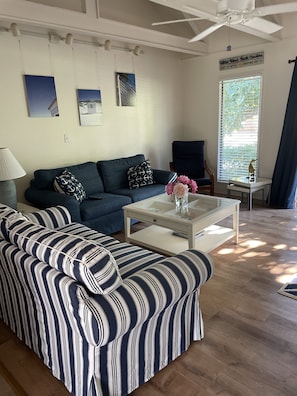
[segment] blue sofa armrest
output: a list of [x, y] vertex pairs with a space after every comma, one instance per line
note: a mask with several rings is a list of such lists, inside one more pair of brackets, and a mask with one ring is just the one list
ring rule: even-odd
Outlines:
[[88, 295], [84, 292], [77, 296], [83, 305], [89, 309], [84, 309], [82, 320], [84, 324], [85, 335], [90, 343], [94, 345], [104, 345], [128, 332], [135, 327], [156, 315], [160, 314], [166, 308], [175, 304], [181, 299], [192, 293], [210, 279], [214, 270], [211, 258], [205, 253], [192, 249], [181, 253], [173, 257], [166, 258], [147, 268], [125, 279], [120, 287], [107, 295]]
[[158, 184], [162, 184], [166, 185], [169, 183], [174, 181], [177, 177], [177, 176], [176, 172], [172, 171], [163, 170], [157, 169], [152, 169], [153, 173], [153, 180]]
[[80, 203], [72, 196], [49, 190], [41, 190], [31, 186], [25, 191], [25, 198], [31, 203], [38, 208], [44, 209], [55, 206], [63, 206], [67, 208], [70, 213], [73, 222], [81, 222], [80, 207]]

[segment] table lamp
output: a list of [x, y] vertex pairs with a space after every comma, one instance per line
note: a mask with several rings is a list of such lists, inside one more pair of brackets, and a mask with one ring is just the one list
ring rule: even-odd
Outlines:
[[23, 176], [27, 174], [11, 152], [8, 147], [4, 147], [0, 149], [0, 202], [15, 209], [16, 209], [17, 205], [16, 189], [15, 185], [14, 180]]

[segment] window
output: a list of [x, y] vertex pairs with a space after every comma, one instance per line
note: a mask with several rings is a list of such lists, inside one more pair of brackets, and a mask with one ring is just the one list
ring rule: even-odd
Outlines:
[[[261, 96], [262, 80], [262, 76], [252, 76], [250, 77], [226, 80], [220, 81], [219, 137], [218, 158], [218, 173], [217, 177], [218, 181], [227, 181], [235, 177], [248, 176], [248, 167], [251, 160], [258, 158], [258, 143]], [[257, 175], [257, 160], [254, 164], [255, 172]]]

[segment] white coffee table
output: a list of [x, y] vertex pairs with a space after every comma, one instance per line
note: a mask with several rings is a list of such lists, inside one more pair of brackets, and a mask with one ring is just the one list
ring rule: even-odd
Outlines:
[[[171, 197], [166, 194], [162, 194], [157, 196], [128, 205], [124, 206], [125, 230], [125, 235], [126, 241], [140, 245], [166, 254], [173, 255], [190, 248], [195, 248], [207, 252], [211, 251], [231, 238], [235, 237], [235, 242], [238, 243], [239, 231], [239, 210], [240, 200], [231, 199], [197, 194], [189, 194], [189, 218], [186, 219], [177, 214], [175, 210], [175, 205], [172, 201]], [[131, 234], [131, 219], [142, 221], [152, 225]], [[232, 228], [222, 227], [216, 224], [230, 216], [233, 216], [232, 223]]]
[[230, 180], [228, 185], [227, 186], [228, 196], [231, 196], [230, 192], [233, 191], [244, 193], [248, 194], [248, 202], [249, 210], [252, 210], [252, 197], [253, 193], [257, 192], [262, 190], [262, 200], [264, 205], [264, 191], [266, 187], [270, 189], [271, 184], [273, 180], [266, 178], [257, 178], [254, 182], [250, 182], [248, 178], [244, 177], [239, 177]]

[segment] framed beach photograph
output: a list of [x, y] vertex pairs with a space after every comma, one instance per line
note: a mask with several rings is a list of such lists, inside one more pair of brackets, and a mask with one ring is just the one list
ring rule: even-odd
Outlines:
[[135, 74], [131, 73], [124, 73], [116, 72], [116, 83], [117, 105], [120, 106], [135, 106], [136, 104], [136, 83]]
[[26, 92], [28, 111], [30, 117], [55, 117], [59, 116], [59, 111], [56, 92], [54, 77], [50, 76], [24, 75], [24, 80]]
[[77, 89], [78, 111], [79, 109], [80, 125], [83, 126], [88, 126], [103, 125], [103, 114], [102, 107], [101, 92], [100, 90], [82, 89]]

